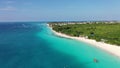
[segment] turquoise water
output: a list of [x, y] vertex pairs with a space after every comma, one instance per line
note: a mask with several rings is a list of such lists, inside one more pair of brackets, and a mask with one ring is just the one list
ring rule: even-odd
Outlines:
[[[47, 23], [37, 22], [21, 22], [17, 23], [1, 23], [0, 26], [0, 68], [120, 68], [120, 58], [118, 58], [104, 51], [86, 43], [85, 43], [75, 40], [59, 37], [53, 34], [53, 33], [50, 29], [46, 24]], [[98, 63], [94, 63], [92, 59], [96, 58], [100, 61]]]

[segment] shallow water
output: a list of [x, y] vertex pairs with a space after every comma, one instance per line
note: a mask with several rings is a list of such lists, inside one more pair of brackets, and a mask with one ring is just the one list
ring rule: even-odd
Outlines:
[[[120, 59], [110, 54], [90, 45], [86, 43], [80, 42], [76, 40], [68, 39], [59, 37], [54, 35], [50, 29], [46, 24], [47, 23], [37, 22], [23, 22], [19, 23], [1, 23], [0, 26], [0, 68], [120, 68]], [[94, 63], [92, 59], [96, 58], [100, 61], [98, 63]]]

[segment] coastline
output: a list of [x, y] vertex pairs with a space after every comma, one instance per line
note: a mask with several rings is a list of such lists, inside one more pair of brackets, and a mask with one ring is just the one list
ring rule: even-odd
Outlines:
[[51, 29], [54, 34], [61, 37], [72, 39], [84, 42], [92, 45], [93, 46], [94, 46], [108, 52], [109, 53], [120, 58], [120, 46], [113, 45], [101, 42], [98, 42], [94, 40], [85, 38], [86, 37], [74, 37], [61, 33], [57, 32], [52, 29], [53, 28], [48, 25], [50, 24], [47, 24]]

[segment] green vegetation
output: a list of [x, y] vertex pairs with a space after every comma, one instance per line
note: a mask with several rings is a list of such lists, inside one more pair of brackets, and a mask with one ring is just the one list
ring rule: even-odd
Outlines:
[[95, 39], [97, 41], [101, 41], [107, 43], [113, 44], [120, 45], [120, 23], [92, 23], [80, 24], [76, 23], [78, 24], [64, 24], [64, 26], [62, 22], [62, 24], [58, 23], [60, 24], [53, 24], [55, 23], [51, 24], [53, 23], [49, 24], [52, 26], [53, 30], [58, 31], [56, 32], [60, 32], [71, 36], [77, 36], [75, 37], [82, 36], [86, 37], [86, 36], [90, 39]]

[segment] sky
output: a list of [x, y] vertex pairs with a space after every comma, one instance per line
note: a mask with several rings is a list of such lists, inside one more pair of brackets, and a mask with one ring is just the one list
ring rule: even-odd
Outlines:
[[98, 20], [120, 20], [120, 0], [0, 0], [0, 21], [79, 21]]

